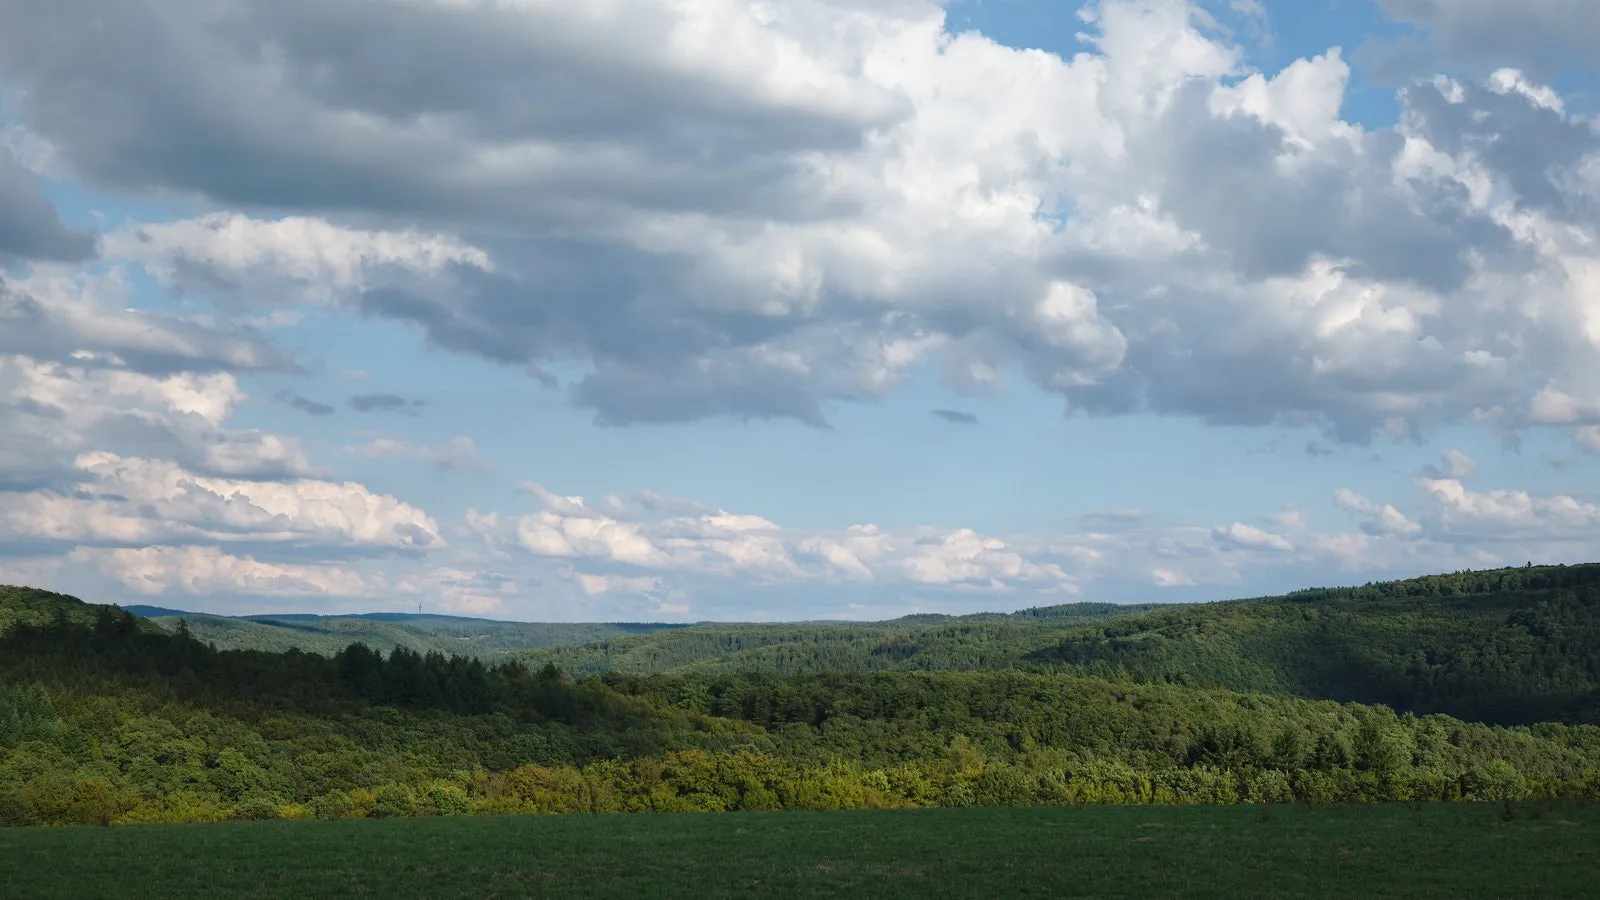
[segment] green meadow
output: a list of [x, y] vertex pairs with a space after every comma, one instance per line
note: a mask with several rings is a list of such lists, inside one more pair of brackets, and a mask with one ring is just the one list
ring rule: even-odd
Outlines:
[[1082, 807], [766, 813], [456, 817], [351, 821], [293, 821], [88, 828], [0, 829], [0, 895], [10, 898], [547, 897], [1266, 897], [1527, 898], [1594, 897], [1600, 875], [1600, 808], [1593, 804], [1380, 806]]

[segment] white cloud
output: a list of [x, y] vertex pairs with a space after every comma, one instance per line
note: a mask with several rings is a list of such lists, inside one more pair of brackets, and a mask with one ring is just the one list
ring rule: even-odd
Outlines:
[[133, 370], [156, 373], [285, 368], [289, 358], [247, 328], [221, 324], [196, 317], [185, 317], [127, 308], [131, 287], [119, 269], [103, 274], [65, 272], [55, 268], [34, 268], [23, 277], [0, 281], [0, 354], [15, 354], [34, 359], [64, 363], [86, 353], [110, 359]]
[[[1197, 5], [1177, 0], [1105, 0], [1085, 7], [1086, 48], [1072, 58], [1002, 46], [977, 33], [952, 34], [940, 3], [918, 0], [851, 6], [801, 0], [775, 7], [634, 0], [591, 10], [548, 4], [359, 4], [337, 19], [310, 6], [244, 0], [230, 21], [252, 41], [223, 40], [188, 3], [74, 1], [30, 10], [0, 42], [0, 76], [20, 86], [17, 118], [78, 170], [132, 190], [167, 189], [281, 217], [232, 212], [113, 231], [107, 248], [197, 292], [270, 297], [282, 290], [346, 298], [364, 314], [413, 322], [437, 345], [521, 367], [576, 360], [592, 367], [573, 395], [609, 423], [768, 415], [825, 423], [824, 400], [880, 398], [925, 359], [969, 389], [1020, 374], [1075, 406], [1113, 413], [1148, 409], [1220, 422], [1316, 424], [1351, 439], [1491, 415], [1508, 427], [1591, 414], [1562, 401], [1599, 389], [1600, 316], [1585, 299], [1600, 245], [1582, 189], [1600, 169], [1594, 133], [1531, 76], [1499, 66], [1474, 79], [1407, 87], [1397, 127], [1371, 131], [1340, 119], [1351, 71], [1338, 50], [1258, 72]], [[1511, 7], [1483, 2], [1448, 13], [1424, 0], [1386, 0], [1393, 12], [1447, 34], [1484, 28]], [[155, 46], [118, 44], [131, 28], [71, 29], [92, 10], [106, 22], [146, 22]], [[80, 105], [91, 94], [142, 112], [109, 123]], [[152, 60], [151, 81], [103, 68], [131, 51]], [[1582, 14], [1550, 4], [1530, 16], [1542, 34]], [[71, 34], [41, 56], [30, 35]], [[409, 52], [427, 34], [432, 52]]]
[[1423, 526], [1412, 521], [1393, 505], [1376, 503], [1348, 489], [1341, 488], [1334, 493], [1335, 502], [1341, 508], [1361, 515], [1365, 518], [1361, 527], [1367, 534], [1375, 536], [1405, 536], [1420, 534]]
[[77, 490], [0, 494], [0, 532], [11, 540], [138, 545], [180, 541], [293, 544], [327, 548], [414, 550], [444, 546], [437, 524], [426, 513], [393, 497], [372, 493], [359, 484], [304, 479], [276, 482], [246, 481], [197, 475], [171, 462], [122, 457], [104, 452], [83, 453], [74, 463], [83, 479]]
[[1159, 588], [1188, 587], [1193, 587], [1197, 583], [1188, 576], [1170, 569], [1157, 568], [1151, 570], [1150, 576], [1153, 584]]
[[234, 556], [216, 548], [192, 546], [157, 546], [100, 550], [80, 548], [68, 555], [73, 562], [95, 565], [129, 590], [149, 596], [176, 595], [203, 596], [222, 594], [317, 598], [329, 596], [358, 596], [368, 593], [368, 582], [356, 573], [335, 566], [265, 563], [248, 556]]
[[1418, 482], [1428, 502], [1438, 535], [1443, 539], [1486, 540], [1502, 541], [1533, 538], [1591, 543], [1600, 526], [1600, 506], [1565, 495], [1540, 496], [1518, 490], [1472, 491], [1458, 480], [1422, 478]]
[[65, 558], [74, 565], [93, 567], [120, 588], [146, 598], [182, 598], [185, 603], [204, 597], [208, 606], [227, 612], [239, 612], [238, 606], [262, 600], [297, 603], [318, 611], [346, 608], [370, 608], [375, 602], [390, 610], [405, 611], [409, 602], [422, 601], [426, 611], [481, 615], [501, 614], [518, 592], [517, 582], [503, 576], [451, 567], [418, 566], [399, 572], [364, 561], [304, 563], [275, 562], [208, 546], [157, 546], [130, 548], [76, 548]]
[[592, 597], [615, 592], [627, 592], [645, 594], [657, 588], [661, 582], [659, 578], [648, 576], [631, 577], [615, 575], [598, 575], [586, 573], [573, 573], [572, 577], [578, 582], [584, 594]]
[[1233, 523], [1225, 527], [1214, 529], [1213, 536], [1218, 542], [1227, 545], [1255, 549], [1263, 549], [1283, 551], [1293, 550], [1294, 544], [1287, 538], [1244, 523]]
[[487, 253], [448, 236], [405, 230], [366, 230], [339, 227], [319, 218], [293, 216], [265, 220], [234, 212], [220, 212], [194, 219], [124, 226], [108, 234], [104, 243], [107, 256], [139, 263], [170, 287], [212, 293], [220, 286], [233, 285], [249, 289], [260, 302], [280, 304], [297, 292], [311, 300], [328, 301], [351, 296], [384, 282], [385, 272], [402, 276], [440, 276], [456, 265], [493, 270]]
[[82, 350], [70, 362], [50, 362], [17, 355], [0, 355], [0, 483], [52, 482], [71, 475], [70, 461], [82, 448], [111, 447], [166, 456], [196, 470], [225, 476], [266, 477], [310, 475], [314, 470], [293, 438], [262, 432], [225, 428], [225, 423], [246, 396], [231, 373], [149, 375], [121, 368], [114, 359]]
[[1457, 450], [1452, 449], [1445, 452], [1442, 459], [1442, 465], [1437, 467], [1429, 467], [1428, 474], [1441, 478], [1452, 479], [1464, 479], [1472, 477], [1478, 469], [1478, 464], [1471, 458]]
[[[1347, 489], [1334, 497], [1361, 530], [1319, 533], [1303, 513], [1222, 524], [1091, 523], [1067, 535], [983, 534], [964, 529], [790, 529], [765, 518], [652, 495], [568, 497], [528, 484], [537, 513], [468, 515], [461, 529], [485, 545], [387, 575], [339, 557], [443, 549], [440, 527], [420, 508], [316, 469], [294, 437], [232, 427], [244, 372], [292, 366], [264, 336], [315, 312], [405, 321], [435, 345], [552, 379], [541, 365], [582, 372], [570, 396], [613, 424], [726, 416], [828, 423], [831, 403], [880, 399], [921, 368], [940, 370], [950, 387], [982, 393], [1024, 379], [1081, 411], [1178, 415], [1218, 424], [1317, 426], [1344, 440], [1422, 436], [1444, 422], [1507, 430], [1561, 425], [1581, 449], [1600, 451], [1600, 137], [1554, 86], [1543, 46], [1593, 58], [1595, 22], [1583, 0], [1381, 0], [1474, 70], [1407, 85], [1392, 129], [1341, 121], [1352, 72], [1339, 49], [1259, 72], [1200, 6], [1180, 0], [1106, 0], [1085, 6], [1082, 52], [1069, 56], [1007, 48], [977, 33], [955, 34], [935, 0], [560, 4], [373, 0], [340, 6], [237, 0], [222, 31], [202, 0], [66, 0], [20, 7], [0, 35], [0, 82], [7, 100], [0, 191], [0, 232], [22, 211], [45, 243], [0, 234], [0, 255], [43, 261], [0, 284], [0, 526], [9, 542], [106, 545], [80, 551], [133, 590], [315, 591], [445, 597], [461, 608], [501, 609], [529, 572], [607, 610], [642, 593], [662, 611], [688, 613], [681, 585], [891, 592], [979, 590], [1055, 596], [1121, 577], [1176, 588], [1240, 583], [1253, 568], [1425, 569], [1594, 547], [1595, 506], [1583, 497], [1466, 488], [1477, 464], [1453, 450], [1418, 482], [1419, 496], [1384, 502]], [[55, 177], [222, 211], [166, 223], [124, 223], [103, 235], [104, 265], [69, 268], [75, 245], [34, 184], [44, 168]], [[433, 444], [380, 436], [348, 452], [482, 472], [470, 437]], [[136, 266], [174, 290], [181, 315], [128, 309]], [[479, 571], [484, 561], [521, 567], [516, 580]], [[1260, 3], [1230, 0], [1230, 9], [1260, 23]]]

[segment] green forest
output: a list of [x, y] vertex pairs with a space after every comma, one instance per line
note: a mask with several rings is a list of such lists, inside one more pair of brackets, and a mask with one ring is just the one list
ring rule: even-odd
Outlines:
[[[520, 813], [1135, 804], [1315, 803], [1600, 798], [1600, 564], [1471, 572], [1214, 604], [1171, 606], [1078, 605], [965, 617], [922, 616], [876, 624], [519, 626], [397, 616], [362, 620], [393, 635], [457, 642], [488, 634], [470, 653], [389, 641], [329, 643], [351, 626], [314, 617], [190, 625], [190, 615], [151, 618], [30, 588], [0, 588], [0, 825], [39, 825]], [[303, 643], [282, 640], [305, 625]]]

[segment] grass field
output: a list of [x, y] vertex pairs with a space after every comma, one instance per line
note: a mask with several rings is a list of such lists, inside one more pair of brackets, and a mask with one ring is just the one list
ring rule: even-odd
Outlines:
[[880, 812], [503, 817], [0, 830], [0, 895], [7, 898], [220, 897], [1142, 897], [1594, 897], [1600, 889], [1600, 806], [1523, 808], [1508, 822], [1498, 806], [1344, 807], [1043, 808]]

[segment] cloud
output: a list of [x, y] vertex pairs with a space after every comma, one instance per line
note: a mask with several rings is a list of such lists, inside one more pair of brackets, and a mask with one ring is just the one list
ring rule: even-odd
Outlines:
[[1294, 549], [1293, 542], [1281, 535], [1272, 533], [1256, 527], [1241, 523], [1234, 523], [1213, 530], [1213, 538], [1220, 543], [1229, 546], [1253, 549], [1265, 549], [1279, 551], [1288, 551]]
[[1441, 465], [1431, 465], [1424, 467], [1422, 474], [1430, 478], [1443, 479], [1464, 479], [1469, 478], [1476, 473], [1478, 466], [1477, 462], [1459, 451], [1453, 449], [1444, 452]]
[[1574, 432], [1573, 441], [1581, 449], [1588, 453], [1600, 455], [1600, 426], [1584, 426]]
[[1159, 588], [1192, 587], [1197, 583], [1191, 578], [1179, 572], [1163, 568], [1151, 569], [1150, 577], [1153, 584]]
[[0, 352], [59, 362], [102, 359], [135, 371], [158, 375], [184, 372], [283, 370], [294, 368], [293, 360], [252, 327], [131, 309], [125, 305], [130, 286], [118, 272], [101, 275], [32, 271], [24, 278], [0, 281]]
[[[1084, 5], [1082, 51], [1068, 56], [1005, 47], [977, 33], [957, 33], [935, 0], [800, 0], [774, 5], [627, 0], [606, 4], [235, 0], [220, 21], [202, 0], [63, 0], [19, 6], [0, 36], [6, 121], [0, 179], [0, 528], [8, 567], [78, 548], [84, 567], [128, 588], [245, 596], [437, 597], [460, 608], [496, 609], [536, 583], [558, 613], [750, 611], [748, 594], [832, 609], [878, 609], [976, 590], [1020, 600], [1169, 587], [1165, 597], [1253, 582], [1261, 571], [1423, 571], [1594, 552], [1592, 499], [1468, 485], [1476, 464], [1455, 452], [1421, 474], [1411, 497], [1334, 496], [1356, 526], [1319, 531], [1303, 513], [1220, 523], [1106, 514], [1049, 535], [852, 525], [810, 530], [650, 492], [583, 499], [526, 486], [538, 508], [439, 524], [421, 509], [319, 469], [293, 437], [235, 426], [251, 373], [300, 368], [271, 335], [300, 316], [403, 322], [434, 347], [500, 364], [555, 386], [604, 425], [779, 417], [827, 428], [840, 404], [874, 402], [929, 371], [964, 397], [1021, 381], [1054, 395], [1069, 414], [1182, 416], [1206, 423], [1320, 428], [1307, 453], [1464, 422], [1506, 434], [1553, 427], [1600, 453], [1600, 136], [1552, 67], [1560, 50], [1593, 61], [1594, 18], [1580, 1], [1380, 0], [1466, 68], [1404, 83], [1391, 128], [1344, 121], [1352, 69], [1337, 49], [1262, 71], [1201, 6], [1179, 0], [1104, 0]], [[168, 222], [121, 222], [98, 236], [68, 227], [41, 188], [40, 170], [128, 197], [159, 197], [213, 212]], [[483, 465], [468, 438], [431, 444], [383, 436], [349, 452], [472, 472]], [[419, 401], [373, 391], [344, 401], [358, 412], [414, 412]], [[147, 276], [169, 291], [160, 311], [128, 307]], [[277, 400], [314, 416], [333, 407], [286, 391]], [[1260, 4], [1227, 4], [1260, 34]], [[945, 408], [932, 413], [959, 425], [978, 415]]]
[[1585, 547], [1584, 554], [1596, 551], [1593, 529], [1600, 525], [1600, 506], [1564, 494], [1542, 495], [1515, 489], [1476, 491], [1462, 483], [1477, 473], [1477, 463], [1458, 451], [1446, 451], [1439, 466], [1427, 466], [1415, 481], [1421, 500], [1419, 515], [1410, 518], [1391, 504], [1374, 502], [1346, 488], [1334, 492], [1337, 506], [1363, 516], [1362, 531], [1376, 537], [1418, 537], [1437, 544], [1504, 544], [1540, 542], [1567, 549], [1552, 551], [1564, 556], [1574, 547]]
[[48, 260], [66, 262], [80, 261], [94, 256], [97, 250], [97, 236], [92, 232], [73, 230], [63, 224], [55, 207], [43, 194], [36, 176], [19, 161], [8, 146], [0, 142], [0, 263], [18, 260]]
[[420, 445], [401, 439], [389, 437], [378, 437], [360, 445], [345, 448], [345, 452], [371, 459], [408, 459], [425, 463], [441, 471], [457, 471], [475, 474], [488, 474], [493, 468], [479, 456], [475, 442], [470, 437], [455, 437], [437, 445]]
[[[1421, 81], [1403, 89], [1397, 126], [1373, 131], [1339, 119], [1351, 71], [1338, 50], [1259, 72], [1197, 6], [1177, 0], [1106, 0], [1086, 6], [1085, 51], [1068, 59], [952, 32], [934, 0], [896, 0], [843, 10], [829, 0], [797, 0], [768, 15], [740, 5], [637, 0], [587, 11], [557, 6], [354, 2], [335, 14], [313, 4], [241, 0], [224, 31], [207, 27], [199, 4], [67, 0], [21, 12], [0, 42], [0, 77], [16, 87], [16, 117], [77, 172], [126, 191], [171, 191], [237, 210], [188, 222], [118, 228], [107, 244], [183, 289], [255, 304], [283, 293], [417, 326], [432, 344], [552, 379], [544, 366], [579, 364], [570, 396], [607, 424], [778, 416], [825, 427], [832, 404], [880, 399], [918, 366], [936, 366], [953, 388], [982, 390], [1019, 375], [1082, 411], [1171, 413], [1216, 423], [1314, 425], [1347, 442], [1489, 415], [1513, 429], [1538, 420], [1526, 386], [1592, 397], [1600, 321], [1585, 300], [1600, 273], [1593, 225], [1600, 184], [1596, 135], [1533, 76], [1493, 70], [1480, 81]], [[1446, 34], [1496, 32], [1507, 5], [1388, 1], [1391, 12]], [[1549, 3], [1527, 17], [1552, 35], [1582, 11]], [[131, 73], [109, 62], [137, 55], [150, 63]]]
[[1443, 54], [1473, 61], [1485, 67], [1515, 65], [1535, 70], [1550, 71], [1564, 60], [1577, 60], [1593, 69], [1600, 66], [1600, 27], [1587, 0], [1377, 0], [1380, 8], [1389, 16], [1422, 28]]
[[227, 420], [246, 397], [233, 375], [225, 373], [149, 375], [119, 367], [114, 360], [81, 351], [71, 365], [0, 353], [0, 486], [25, 489], [73, 480], [80, 474], [71, 461], [85, 449], [111, 449], [172, 459], [197, 472], [223, 476], [274, 478], [310, 475], [315, 472], [294, 439], [262, 431], [226, 428]]
[[319, 417], [331, 415], [335, 412], [335, 408], [327, 404], [321, 403], [287, 391], [281, 391], [274, 395], [275, 399], [310, 415]]
[[241, 291], [256, 302], [278, 305], [296, 295], [308, 301], [333, 302], [389, 280], [441, 274], [458, 265], [492, 268], [485, 252], [447, 236], [408, 230], [347, 229], [313, 217], [255, 218], [236, 212], [218, 212], [195, 219], [127, 225], [106, 236], [107, 256], [139, 263], [173, 290], [228, 296]]
[[948, 422], [955, 424], [974, 425], [978, 423], [978, 417], [973, 413], [947, 409], [933, 409], [932, 414]]
[[1335, 502], [1341, 508], [1358, 514], [1364, 517], [1361, 527], [1367, 534], [1377, 536], [1402, 536], [1419, 534], [1423, 530], [1421, 525], [1412, 521], [1393, 505], [1376, 503], [1350, 490], [1341, 488], [1334, 493]]
[[328, 611], [369, 608], [375, 601], [392, 610], [415, 609], [409, 604], [420, 600], [428, 611], [475, 615], [500, 614], [519, 593], [518, 583], [506, 576], [445, 566], [421, 566], [397, 572], [392, 563], [379, 570], [367, 561], [299, 563], [265, 561], [250, 554], [233, 554], [217, 547], [188, 545], [129, 548], [78, 547], [66, 557], [74, 565], [91, 569], [110, 579], [117, 589], [146, 597], [184, 597], [193, 609], [192, 598], [204, 598], [203, 607], [221, 612], [259, 611], [261, 599], [289, 608]]
[[407, 412], [413, 406], [420, 405], [421, 401], [407, 399], [394, 394], [380, 393], [352, 396], [348, 402], [351, 408], [360, 412]]
[[73, 562], [94, 565], [127, 589], [149, 596], [181, 595], [200, 596], [223, 594], [311, 598], [360, 596], [368, 592], [367, 580], [350, 570], [329, 566], [261, 562], [248, 555], [231, 555], [217, 548], [188, 545], [106, 549], [77, 548], [68, 556]]
[[1494, 490], [1479, 492], [1468, 489], [1457, 479], [1424, 479], [1417, 482], [1425, 495], [1433, 522], [1432, 530], [1440, 540], [1481, 541], [1506, 541], [1522, 539], [1592, 542], [1592, 536], [1600, 525], [1600, 506], [1565, 495], [1538, 496], [1522, 490]]
[[584, 594], [592, 597], [617, 592], [628, 592], [640, 594], [646, 594], [656, 589], [660, 583], [660, 579], [648, 576], [636, 577], [629, 577], [614, 575], [596, 575], [584, 573], [574, 573], [572, 577], [578, 582]]
[[80, 455], [74, 464], [82, 479], [75, 488], [0, 495], [0, 536], [12, 542], [140, 547], [145, 545], [195, 543], [297, 546], [320, 550], [417, 551], [445, 545], [435, 521], [423, 511], [393, 497], [374, 493], [359, 484], [303, 479], [273, 482], [251, 481], [198, 475], [168, 461], [127, 458], [102, 451]]

